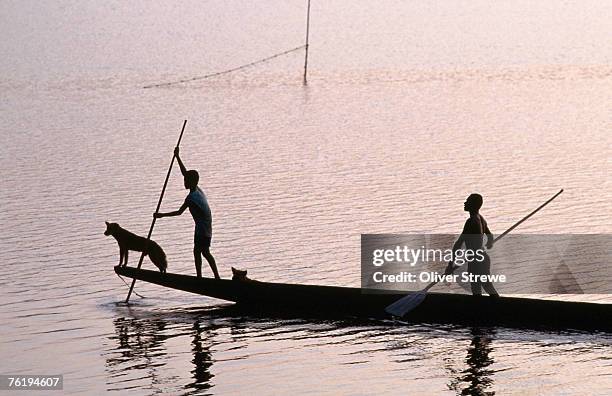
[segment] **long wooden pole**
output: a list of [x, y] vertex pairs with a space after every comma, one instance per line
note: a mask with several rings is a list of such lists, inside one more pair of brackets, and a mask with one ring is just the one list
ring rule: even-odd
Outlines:
[[[169, 179], [174, 162], [175, 158], [174, 151], [172, 157], [166, 176], [160, 195], [155, 212], [155, 213], [159, 212], [163, 198]], [[128, 294], [125, 301], [126, 305], [128, 303], [132, 293], [135, 285], [136, 280], [135, 277], [132, 281]], [[184, 121], [177, 143], [175, 147], [179, 147], [186, 126], [187, 120]], [[150, 239], [156, 222], [156, 218], [154, 216], [147, 236], [147, 240]], [[140, 257], [139, 262], [137, 268], [140, 269], [146, 252], [143, 252]]]
[[552, 197], [526, 216], [512, 226], [503, 233], [494, 239], [494, 242], [496, 242], [509, 233], [521, 224], [547, 205], [564, 191], [562, 188], [559, 192], [558, 192]]
[[309, 32], [310, 10], [310, 0], [308, 0], [307, 11], [306, 31], [305, 50], [305, 60], [304, 67], [303, 84], [307, 86], [307, 70], [308, 62], [309, 40]]

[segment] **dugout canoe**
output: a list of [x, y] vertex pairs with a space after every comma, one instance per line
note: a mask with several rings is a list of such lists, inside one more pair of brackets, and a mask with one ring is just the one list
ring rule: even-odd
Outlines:
[[[237, 281], [225, 279], [199, 278], [192, 276], [125, 267], [115, 267], [115, 272], [120, 275], [170, 288], [198, 294], [235, 303], [241, 308], [259, 313], [311, 317], [329, 317], [338, 318], [347, 317], [380, 318], [388, 317], [383, 308], [407, 294], [403, 292], [381, 292], [358, 288], [251, 281]], [[402, 319], [409, 322], [450, 323], [473, 325], [589, 330], [612, 331], [612, 304], [547, 300], [511, 297], [490, 298], [461, 294], [429, 293], [426, 300]]]

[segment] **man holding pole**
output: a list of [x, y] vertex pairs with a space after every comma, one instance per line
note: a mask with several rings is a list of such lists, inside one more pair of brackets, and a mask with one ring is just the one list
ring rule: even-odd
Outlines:
[[[494, 237], [489, 228], [486, 221], [479, 213], [483, 203], [483, 197], [479, 194], [474, 193], [469, 196], [464, 203], [464, 210], [470, 213], [470, 217], [466, 221], [462, 233], [453, 246], [453, 256], [458, 249], [459, 251], [465, 242], [465, 247], [473, 252], [482, 251], [482, 259], [474, 258], [468, 261], [468, 272], [475, 275], [490, 275], [490, 257], [483, 248], [483, 234], [487, 235], [487, 249], [493, 248]], [[477, 281], [471, 283], [471, 290], [473, 295], [481, 295], [481, 287], [492, 297], [499, 297], [499, 295], [490, 281], [485, 282]], [[451, 262], [447, 268], [446, 273], [451, 273], [454, 269], [454, 264]]]
[[184, 187], [190, 191], [181, 207], [176, 211], [165, 213], [155, 213], [153, 217], [158, 218], [176, 216], [180, 215], [188, 208], [195, 222], [194, 241], [194, 247], [193, 251], [194, 255], [197, 276], [201, 277], [202, 260], [201, 255], [205, 257], [209, 264], [216, 279], [220, 279], [215, 260], [210, 251], [212, 235], [212, 215], [205, 193], [198, 187], [199, 175], [196, 170], [187, 170], [179, 155], [179, 147], [177, 146], [174, 151], [175, 158], [176, 158], [184, 178]]
[[[438, 280], [432, 282], [422, 290], [408, 294], [389, 305], [385, 308], [385, 312], [398, 317], [402, 317], [412, 310], [419, 306], [425, 299], [429, 290], [437, 284]], [[498, 241], [532, 216], [559, 196], [564, 190], [562, 189], [537, 208], [505, 231], [500, 235], [494, 239], [487, 226], [485, 231], [482, 222], [478, 232], [481, 238], [480, 246], [482, 246], [482, 234], [487, 232], [487, 237], [492, 239], [487, 239], [487, 245], [491, 245]], [[482, 204], [482, 196], [473, 198], [470, 200], [469, 196], [464, 205], [464, 209], [470, 212], [471, 218], [474, 211], [474, 217], [481, 217], [478, 212]], [[456, 268], [451, 260], [446, 270], [445, 274], [451, 274]], [[452, 249], [460, 247], [463, 241], [461, 236]], [[464, 228], [463, 236], [466, 230]], [[486, 264], [490, 267], [490, 263]], [[496, 293], [490, 295], [498, 295]]]

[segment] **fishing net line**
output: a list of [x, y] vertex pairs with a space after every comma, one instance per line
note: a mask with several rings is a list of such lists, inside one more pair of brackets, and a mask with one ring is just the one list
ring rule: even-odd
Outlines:
[[281, 56], [303, 49], [304, 49], [308, 46], [305, 44], [261, 59], [229, 69], [221, 71], [215, 72], [205, 75], [188, 78], [170, 82], [159, 83], [147, 85], [143, 87], [144, 89], [170, 86], [185, 83], [202, 80], [227, 74], [242, 70], [259, 64], [267, 62]]

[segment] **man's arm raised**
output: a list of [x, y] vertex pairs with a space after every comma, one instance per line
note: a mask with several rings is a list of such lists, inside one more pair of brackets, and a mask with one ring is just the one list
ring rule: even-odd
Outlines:
[[177, 160], [179, 166], [181, 170], [183, 177], [185, 177], [187, 170], [180, 157], [179, 152], [179, 147], [176, 147], [174, 151], [174, 154]]

